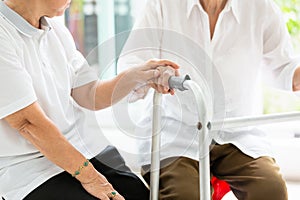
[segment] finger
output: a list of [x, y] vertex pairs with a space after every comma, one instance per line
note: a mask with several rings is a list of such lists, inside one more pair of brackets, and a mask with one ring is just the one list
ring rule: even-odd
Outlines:
[[157, 59], [152, 59], [147, 61], [142, 65], [141, 69], [144, 71], [150, 70], [153, 69], [157, 69], [155, 68], [159, 67], [159, 62], [158, 64], [159, 60]]
[[107, 197], [110, 199], [117, 200], [122, 200], [125, 198], [116, 191], [114, 190], [110, 191], [112, 192], [107, 193]]
[[161, 78], [161, 82], [159, 84], [163, 85], [164, 86], [166, 91], [170, 90], [169, 89], [169, 81], [170, 77], [175, 75], [177, 70], [174, 70], [172, 67], [171, 69], [168, 65], [168, 67], [163, 68], [165, 69], [158, 68], [162, 70], [160, 71], [164, 70], [162, 73], [161, 71], [162, 75], [158, 78]]
[[161, 73], [160, 68], [158, 68], [160, 72], [160, 76], [157, 78], [157, 82], [156, 83], [160, 86], [162, 86], [163, 78], [164, 71], [163, 73], [162, 71]]
[[118, 194], [113, 198], [111, 199], [116, 200], [125, 200], [125, 199], [122, 195]]
[[169, 73], [171, 72], [165, 72], [162, 77], [162, 81], [161, 85], [164, 86], [165, 90], [167, 90], [168, 92], [169, 88], [169, 79], [173, 74], [173, 72]]
[[154, 82], [156, 85], [156, 91], [160, 92], [158, 93], [163, 93], [164, 91], [164, 87], [162, 85], [162, 77], [161, 76], [159, 77], [158, 78], [154, 80]]
[[147, 84], [153, 84], [151, 83], [156, 84], [158, 83], [158, 78], [160, 77], [156, 77], [156, 78], [149, 79], [147, 80]]
[[175, 90], [173, 89], [169, 89], [169, 93], [172, 95], [176, 94], [175, 93]]
[[158, 60], [157, 63], [160, 65], [166, 66], [170, 66], [175, 69], [179, 69], [180, 68], [179, 65], [178, 65], [175, 63], [169, 60], [163, 59], [162, 60]]
[[147, 85], [156, 90], [157, 90], [157, 84], [153, 83], [148, 83]]
[[157, 88], [157, 90], [159, 93], [166, 94], [166, 92], [163, 86], [162, 85], [158, 85]]
[[165, 78], [169, 76], [161, 76], [159, 77], [155, 80], [155, 82], [157, 86], [156, 90], [160, 93], [167, 94], [169, 89], [168, 83], [164, 83], [167, 81], [163, 80], [168, 78]]
[[152, 59], [150, 60], [149, 60], [144, 64], [143, 69], [144, 70], [154, 69], [160, 66], [169, 66], [175, 69], [179, 69], [179, 65], [178, 65], [175, 63], [169, 60], [163, 59]]
[[108, 196], [105, 194], [101, 194], [100, 196], [99, 194], [99, 199], [102, 200], [110, 200]]
[[154, 89], [158, 92], [164, 94], [168, 94], [169, 92], [169, 90], [164, 90], [163, 87], [156, 85], [158, 84], [152, 83], [150, 83], [147, 85]]
[[160, 76], [160, 74], [159, 70], [153, 69], [155, 70], [152, 70], [142, 71], [142, 75], [144, 80], [151, 80], [156, 78]]
[[155, 83], [149, 83], [148, 85], [152, 88], [156, 90], [157, 92], [162, 93], [164, 92], [163, 88], [161, 88], [163, 87]]
[[112, 185], [108, 182], [104, 183], [100, 185], [99, 186], [104, 190], [109, 191], [113, 190], [113, 189]]

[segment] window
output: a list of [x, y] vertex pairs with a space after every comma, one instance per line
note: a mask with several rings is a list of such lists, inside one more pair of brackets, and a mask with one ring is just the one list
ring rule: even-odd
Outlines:
[[[266, 87], [264, 90], [264, 113], [274, 113], [281, 112], [296, 111], [300, 111], [300, 99], [296, 95], [270, 88]], [[285, 16], [286, 21], [289, 32], [292, 38], [292, 43], [293, 41], [295, 51], [299, 56], [300, 52], [300, 0], [275, 0], [281, 8]]]
[[[128, 32], [123, 33], [130, 30], [138, 13], [146, 2], [146, 0], [73, 0], [72, 4], [66, 15], [66, 24], [70, 30], [76, 42], [77, 47], [87, 58], [90, 64], [102, 67], [103, 68], [99, 69], [101, 78], [110, 78], [116, 74], [116, 60], [112, 60], [110, 64], [106, 67], [99, 64], [99, 60], [108, 57], [107, 54], [114, 54], [113, 58], [117, 58], [128, 36]], [[283, 112], [285, 111], [300, 110], [300, 100], [295, 95], [265, 87], [264, 109], [264, 113]], [[300, 54], [300, 0], [275, 0], [282, 9], [282, 10], [285, 15], [288, 29], [292, 37], [294, 46], [297, 53]], [[112, 43], [108, 46], [109, 50], [96, 47], [103, 45], [105, 43]], [[122, 37], [114, 37], [118, 34], [123, 32]]]
[[[100, 62], [102, 61], [98, 58], [109, 57], [117, 58], [126, 40], [134, 22], [134, 19], [140, 9], [147, 0], [73, 0], [70, 8], [66, 11], [65, 22], [72, 34], [76, 43], [77, 48], [80, 50], [87, 59], [91, 65], [99, 66], [103, 68], [99, 69], [101, 78], [108, 78], [114, 76], [116, 73], [116, 60], [112, 60], [109, 66], [103, 67]], [[122, 37], [115, 36], [123, 32]], [[111, 52], [116, 55], [111, 56]], [[104, 48], [110, 48], [108, 50]]]

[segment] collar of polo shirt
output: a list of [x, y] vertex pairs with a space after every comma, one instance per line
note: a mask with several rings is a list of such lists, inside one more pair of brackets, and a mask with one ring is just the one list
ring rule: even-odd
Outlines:
[[21, 33], [29, 37], [31, 37], [40, 35], [46, 31], [52, 30], [48, 23], [46, 18], [44, 17], [41, 18], [41, 25], [42, 29], [38, 29], [34, 27], [29, 23], [22, 17], [17, 13], [11, 9], [2, 1], [0, 1], [0, 16], [6, 20], [12, 25]]

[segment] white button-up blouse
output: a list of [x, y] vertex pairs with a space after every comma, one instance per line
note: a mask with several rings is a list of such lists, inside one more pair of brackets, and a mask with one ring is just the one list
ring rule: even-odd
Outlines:
[[[212, 39], [210, 31], [209, 19], [198, 0], [149, 0], [134, 27], [119, 59], [118, 68], [120, 70], [151, 58], [161, 58], [173, 60], [181, 65], [181, 74], [188, 74], [201, 85], [206, 94], [211, 98], [214, 109], [214, 119], [222, 119], [230, 117], [237, 117], [261, 114], [261, 80], [270, 80], [278, 88], [292, 91], [292, 78], [296, 67], [300, 65], [299, 58], [294, 57], [289, 35], [286, 28], [284, 19], [278, 7], [270, 0], [228, 0], [227, 4], [219, 16]], [[175, 96], [166, 95], [163, 99], [163, 109], [162, 148], [161, 157], [165, 158], [173, 156], [185, 156], [194, 159], [198, 158], [198, 148], [196, 124], [197, 120], [195, 101], [189, 92], [177, 92]], [[212, 134], [213, 139], [219, 144], [230, 143], [234, 144], [246, 154], [255, 158], [260, 156], [267, 155], [271, 156], [271, 149], [262, 131], [252, 127], [239, 129], [225, 130]], [[144, 111], [140, 116], [141, 120], [137, 125], [136, 133], [139, 137], [139, 149], [146, 154], [141, 157], [141, 164], [149, 163], [151, 124], [151, 94], [145, 98], [148, 103]]]

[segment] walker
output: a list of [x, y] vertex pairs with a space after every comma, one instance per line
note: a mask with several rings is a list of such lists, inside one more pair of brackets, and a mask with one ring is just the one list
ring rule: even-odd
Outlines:
[[[199, 122], [195, 126], [199, 131], [199, 168], [200, 200], [211, 200], [210, 185], [209, 151], [209, 146], [213, 140], [209, 137], [210, 131], [228, 128], [237, 128], [258, 125], [300, 120], [300, 112], [295, 112], [280, 114], [271, 114], [253, 117], [228, 118], [221, 121], [211, 121], [212, 117], [212, 105], [209, 105], [199, 85], [190, 79], [188, 75], [184, 77], [171, 77], [169, 80], [169, 84], [170, 88], [177, 89], [181, 91], [188, 90], [192, 91], [197, 103], [198, 118]], [[160, 107], [162, 95], [156, 92], [155, 91], [153, 98], [152, 146], [151, 153], [151, 166], [150, 173], [151, 171], [150, 182], [150, 200], [157, 200], [159, 192], [160, 152], [160, 139], [161, 117], [161, 107]]]

